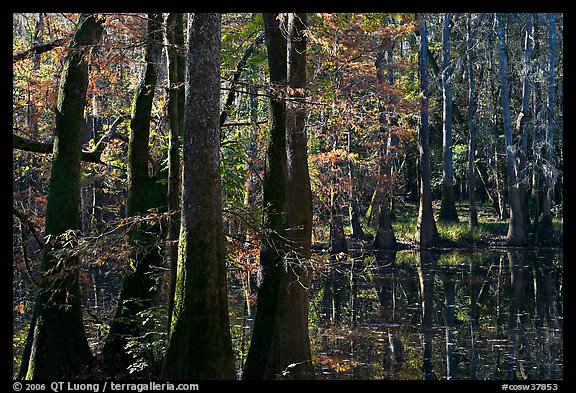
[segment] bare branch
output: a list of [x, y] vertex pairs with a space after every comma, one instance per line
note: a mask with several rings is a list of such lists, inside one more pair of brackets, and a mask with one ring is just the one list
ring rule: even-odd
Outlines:
[[[82, 150], [81, 161], [101, 164], [105, 164], [101, 159], [102, 153], [106, 145], [110, 140], [115, 139], [121, 140], [128, 143], [128, 137], [117, 132], [116, 129], [121, 122], [129, 117], [129, 115], [120, 115], [110, 127], [110, 129], [96, 144], [95, 148], [90, 151]], [[47, 154], [53, 154], [53, 143], [40, 142], [31, 140], [13, 133], [13, 148], [25, 151]], [[14, 129], [16, 132], [18, 129]]]
[[27, 50], [22, 51], [17, 53], [13, 55], [13, 63], [29, 58], [35, 55], [47, 52], [57, 47], [64, 46], [69, 40], [69, 38], [61, 38], [51, 42], [51, 43], [36, 45]]
[[39, 246], [42, 248], [44, 247], [44, 244], [37, 233], [36, 229], [34, 225], [29, 219], [24, 212], [13, 206], [13, 215], [16, 216], [21, 223], [25, 225], [32, 234]]

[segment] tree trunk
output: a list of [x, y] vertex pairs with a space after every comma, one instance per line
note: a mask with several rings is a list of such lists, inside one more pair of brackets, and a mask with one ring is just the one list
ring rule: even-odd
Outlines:
[[337, 204], [336, 198], [333, 197], [331, 202], [330, 225], [330, 253], [334, 255], [342, 253], [348, 253], [348, 245], [344, 231], [343, 224], [341, 209]]
[[531, 14], [526, 14], [526, 29], [524, 43], [524, 59], [522, 85], [522, 109], [518, 118], [518, 131], [520, 136], [520, 140], [518, 154], [518, 162], [519, 184], [521, 201], [521, 208], [526, 234], [528, 236], [530, 225], [530, 219], [528, 205], [528, 195], [527, 190], [529, 183], [529, 176], [527, 168], [528, 140], [528, 124], [530, 117], [530, 109], [529, 105], [531, 68], [531, 55], [533, 31]]
[[458, 215], [455, 204], [453, 177], [454, 175], [452, 153], [452, 98], [451, 85], [450, 48], [450, 25], [451, 13], [446, 13], [444, 17], [442, 37], [442, 71], [441, 75], [443, 98], [443, 171], [441, 208], [439, 214], [439, 220], [446, 222], [459, 222]]
[[[340, 198], [341, 188], [338, 184], [341, 180], [340, 176], [341, 172], [338, 167], [342, 164], [333, 162], [330, 165], [329, 173], [330, 185], [330, 216], [329, 220], [330, 224], [330, 231], [329, 235], [330, 241], [330, 254], [335, 255], [343, 252], [348, 253], [348, 245], [344, 231], [342, 210], [339, 204], [342, 198]], [[334, 139], [333, 149], [337, 149], [338, 145], [338, 136], [336, 135]]]
[[42, 286], [37, 296], [31, 329], [28, 339], [32, 341], [28, 358], [23, 359], [20, 372], [21, 377], [34, 380], [75, 378], [81, 370], [92, 362], [93, 358], [85, 335], [82, 315], [79, 279], [80, 258], [74, 254], [74, 247], [77, 243], [77, 231], [79, 227], [81, 140], [85, 99], [88, 83], [88, 55], [92, 46], [98, 42], [103, 31], [104, 18], [94, 14], [81, 14], [77, 27], [65, 58], [59, 87], [53, 153], [45, 228], [46, 243], [43, 250], [41, 268], [43, 275]]
[[220, 79], [221, 15], [210, 13], [188, 14], [188, 45], [185, 124], [183, 130], [184, 149], [183, 164], [182, 210], [177, 278], [174, 307], [168, 343], [162, 371], [162, 379], [235, 379], [235, 370], [229, 322], [226, 279], [225, 250], [222, 215], [222, 194], [220, 182], [220, 130], [219, 123], [220, 101]]
[[[272, 95], [269, 102], [269, 138], [267, 143], [266, 162], [263, 181], [264, 235], [260, 247], [260, 270], [261, 276], [257, 297], [257, 308], [251, 341], [244, 368], [243, 379], [264, 379], [264, 374], [270, 351], [278, 302], [278, 289], [283, 269], [283, 260], [286, 250], [287, 174], [286, 141], [286, 104], [279, 93]], [[263, 13], [271, 85], [275, 91], [283, 93], [286, 89], [287, 78], [286, 39], [282, 34], [285, 24], [277, 19], [278, 13]]]
[[178, 253], [178, 242], [180, 227], [181, 190], [180, 157], [180, 147], [179, 138], [183, 125], [185, 105], [184, 99], [185, 57], [180, 51], [184, 51], [184, 30], [183, 13], [170, 13], [166, 19], [166, 58], [168, 77], [168, 102], [167, 107], [169, 123], [169, 136], [168, 159], [169, 164], [168, 175], [168, 191], [167, 196], [168, 210], [171, 214], [168, 224], [169, 258], [170, 262], [170, 273], [168, 305], [168, 325], [171, 321], [174, 302]]
[[427, 30], [424, 14], [418, 12], [418, 21], [421, 41], [419, 54], [420, 62], [420, 87], [422, 96], [420, 104], [420, 123], [419, 138], [418, 142], [419, 146], [419, 166], [420, 192], [419, 213], [415, 238], [415, 242], [421, 247], [433, 247], [438, 241], [438, 234], [432, 208], [429, 139], [429, 123], [428, 81]]
[[[541, 127], [531, 127], [531, 137], [532, 141], [531, 146], [533, 166], [532, 169], [532, 185], [531, 189], [532, 193], [531, 197], [532, 201], [532, 218], [534, 216], [532, 232], [532, 241], [537, 244], [539, 242], [538, 235], [539, 222], [541, 211], [541, 200], [542, 166], [542, 134], [537, 130]], [[534, 82], [534, 89], [532, 89], [533, 98], [532, 101], [532, 119], [540, 119], [542, 111], [542, 90], [540, 81], [537, 77]], [[538, 14], [532, 14], [533, 35], [534, 63], [538, 69], [542, 67], [541, 61], [539, 31], [538, 24], [534, 21]]]
[[305, 125], [306, 115], [305, 103], [306, 71], [306, 13], [288, 15], [287, 71], [288, 79], [286, 113], [286, 147], [288, 176], [287, 223], [288, 228], [287, 237], [291, 247], [286, 257], [278, 294], [278, 306], [275, 325], [268, 362], [265, 373], [266, 378], [282, 377], [289, 379], [310, 379], [313, 374], [308, 326], [308, 277], [306, 265], [311, 255], [312, 203], [307, 154], [307, 138]]
[[[354, 162], [351, 158], [348, 163], [348, 177], [350, 184], [349, 216], [349, 218], [352, 230], [350, 237], [353, 239], [363, 239], [365, 235], [360, 222], [360, 212], [357, 193], [358, 193], [356, 186], [356, 174]], [[348, 151], [350, 155], [353, 151], [352, 146], [352, 132], [350, 129], [347, 136], [348, 138]]]
[[[119, 298], [115, 316], [111, 323], [109, 333], [103, 349], [103, 355], [110, 375], [127, 376], [127, 368], [134, 359], [127, 352], [125, 347], [130, 337], [137, 337], [141, 335], [141, 325], [137, 317], [138, 313], [151, 307], [160, 288], [161, 274], [158, 269], [162, 263], [162, 257], [157, 242], [160, 235], [160, 226], [157, 222], [136, 224], [129, 234], [129, 244], [133, 247], [127, 266], [127, 272]], [[149, 209], [164, 205], [165, 193], [159, 193], [160, 186], [148, 173], [150, 119], [157, 75], [158, 63], [161, 58], [162, 30], [163, 19], [161, 14], [148, 14], [147, 41], [144, 57], [146, 64], [143, 77], [134, 100], [129, 140], [128, 163], [128, 182], [127, 215], [131, 217], [146, 214]]]
[[471, 16], [468, 12], [466, 19], [466, 28], [467, 34], [466, 38], [467, 46], [466, 52], [467, 60], [468, 82], [468, 108], [467, 117], [469, 133], [468, 146], [468, 180], [469, 188], [468, 192], [469, 200], [469, 225], [473, 228], [478, 228], [478, 218], [476, 202], [476, 174], [474, 161], [476, 153], [476, 118], [477, 102], [475, 89], [474, 74], [472, 59], [473, 38], [472, 36], [473, 32], [471, 24]]
[[[374, 247], [378, 249], [396, 249], [397, 243], [392, 225], [391, 212], [391, 202], [392, 198], [391, 191], [392, 177], [393, 173], [390, 156], [391, 156], [390, 145], [392, 139], [392, 126], [397, 124], [396, 118], [387, 118], [385, 111], [385, 104], [380, 103], [379, 108], [380, 135], [383, 143], [380, 155], [379, 179], [377, 189], [380, 195], [377, 207], [379, 212], [378, 217], [378, 224], [376, 228], [376, 234], [373, 243]], [[385, 72], [385, 64], [384, 47], [379, 53], [376, 61], [377, 73], [377, 81], [382, 84], [385, 83], [384, 70]], [[388, 73], [388, 81], [392, 86], [393, 80], [390, 67], [387, 67]], [[390, 97], [387, 97], [387, 103], [391, 102]]]
[[546, 116], [547, 123], [545, 141], [545, 147], [546, 157], [544, 167], [545, 192], [542, 207], [542, 212], [538, 221], [537, 234], [537, 239], [540, 244], [550, 244], [554, 239], [554, 231], [552, 223], [552, 213], [551, 211], [554, 192], [554, 179], [555, 175], [554, 160], [554, 148], [553, 144], [554, 138], [554, 115], [555, 63], [556, 52], [555, 23], [555, 15], [549, 12], [548, 17], [550, 56], [548, 72], [548, 86], [546, 104]]
[[500, 73], [502, 85], [501, 95], [504, 124], [504, 131], [506, 151], [507, 167], [508, 183], [510, 206], [510, 217], [507, 238], [507, 245], [520, 246], [525, 245], [526, 241], [526, 228], [524, 224], [522, 205], [521, 201], [522, 197], [517, 174], [516, 159], [513, 149], [512, 142], [512, 131], [510, 113], [508, 79], [506, 49], [506, 44], [504, 40], [504, 33], [500, 14], [496, 14], [497, 32], [499, 41], [500, 63]]

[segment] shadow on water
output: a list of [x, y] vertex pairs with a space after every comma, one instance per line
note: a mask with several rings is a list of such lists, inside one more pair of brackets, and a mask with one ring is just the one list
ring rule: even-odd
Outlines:
[[500, 251], [479, 250], [475, 251], [410, 251], [367, 253], [352, 255], [339, 259], [322, 256], [324, 269], [313, 272], [310, 296], [310, 333], [314, 359], [319, 375], [326, 379], [425, 379], [556, 380], [563, 379], [563, 251], [506, 250]]

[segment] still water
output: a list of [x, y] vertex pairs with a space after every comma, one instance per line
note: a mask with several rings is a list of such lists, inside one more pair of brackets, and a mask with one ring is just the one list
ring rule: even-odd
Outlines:
[[317, 267], [311, 273], [310, 306], [310, 333], [313, 358], [319, 376], [324, 379], [352, 379], [357, 380], [390, 379], [408, 380], [413, 379], [501, 379], [554, 380], [563, 379], [563, 251], [477, 250], [479, 251], [421, 252], [410, 251], [352, 254], [342, 258], [316, 255]]

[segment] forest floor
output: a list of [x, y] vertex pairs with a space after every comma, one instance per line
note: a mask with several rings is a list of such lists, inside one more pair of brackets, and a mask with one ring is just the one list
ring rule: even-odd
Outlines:
[[[471, 228], [468, 222], [468, 204], [464, 202], [457, 203], [457, 209], [459, 216], [459, 223], [445, 223], [438, 220], [437, 214], [440, 210], [440, 200], [432, 202], [435, 213], [436, 224], [440, 240], [434, 249], [499, 249], [511, 247], [506, 242], [509, 222], [508, 218], [501, 219], [492, 205], [484, 204], [478, 204], [478, 228]], [[396, 203], [395, 208], [395, 216], [392, 223], [399, 250], [417, 249], [418, 245], [414, 241], [418, 212], [418, 206], [413, 203]], [[563, 218], [560, 214], [553, 218], [554, 236], [554, 241], [545, 245], [532, 243], [532, 224], [530, 230], [529, 239], [529, 245], [521, 248], [563, 248]], [[372, 242], [376, 231], [368, 225], [367, 220], [363, 217], [361, 223], [365, 236], [361, 239], [351, 239], [349, 235], [347, 239], [349, 249], [356, 250], [361, 249], [366, 251], [373, 249]], [[313, 246], [314, 250], [321, 251], [329, 251], [329, 236], [319, 237]], [[351, 227], [345, 222], [344, 231], [348, 236], [351, 232]]]

